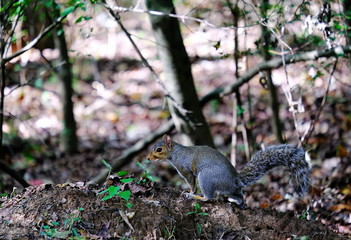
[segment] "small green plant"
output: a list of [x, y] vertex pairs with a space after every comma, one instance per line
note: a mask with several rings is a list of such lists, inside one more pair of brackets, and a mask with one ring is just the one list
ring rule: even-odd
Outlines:
[[197, 216], [205, 216], [209, 214], [202, 212], [201, 207], [199, 203], [195, 203], [194, 206], [194, 211], [188, 213], [185, 215], [191, 215], [193, 214]]
[[[146, 167], [146, 166], [139, 162], [137, 162], [136, 165], [143, 170], [143, 172], [142, 176], [141, 176], [139, 181], [137, 181], [137, 184], [146, 184], [150, 182], [156, 182], [160, 180], [155, 176], [154, 176], [150, 173], [150, 169]], [[147, 160], [146, 159], [145, 164], [147, 164], [151, 161]]]
[[[195, 203], [194, 206], [194, 211], [192, 211], [186, 214], [187, 216], [190, 215], [194, 215], [196, 217], [209, 215], [201, 210], [201, 205], [199, 203]], [[196, 223], [196, 232], [199, 237], [201, 235], [203, 231], [202, 227], [200, 223]]]
[[196, 230], [198, 235], [201, 235], [202, 231], [202, 227], [200, 223], [197, 223], [196, 226]]
[[[6, 193], [1, 193], [0, 196], [1, 199], [7, 199], [8, 198], [8, 194]], [[2, 203], [0, 203], [0, 208], [2, 208]]]
[[64, 239], [68, 239], [81, 240], [86, 238], [82, 236], [78, 233], [78, 230], [74, 227], [76, 223], [82, 222], [82, 220], [80, 217], [80, 212], [85, 210], [83, 209], [85, 208], [78, 208], [79, 213], [70, 214], [68, 215], [63, 224], [64, 229], [67, 229], [64, 231], [59, 231], [58, 228], [62, 225], [58, 222], [54, 221], [47, 225], [43, 225], [42, 227], [43, 231], [42, 230], [41, 235], [45, 237], [47, 239], [55, 238]]
[[165, 226], [162, 231], [163, 233], [163, 239], [169, 240], [171, 239], [175, 239], [175, 234], [174, 236], [175, 230], [176, 227], [175, 226], [171, 226], [170, 229], [166, 226]]
[[[112, 198], [116, 197], [121, 199], [126, 202], [125, 204], [127, 208], [132, 208], [133, 204], [129, 202], [131, 195], [131, 191], [129, 190], [124, 190], [123, 192], [121, 186], [115, 185], [111, 185], [106, 189], [98, 193], [98, 195], [104, 194], [108, 194], [102, 198], [101, 201], [105, 201]], [[137, 184], [145, 185], [151, 182], [157, 181], [157, 178], [151, 175], [148, 169], [142, 164], [138, 162], [137, 166], [143, 169], [144, 171], [141, 177], [140, 176], [140, 180], [136, 181], [136, 185]], [[116, 173], [116, 174], [121, 185], [133, 182], [136, 179], [129, 177], [128, 176], [128, 172], [124, 171], [120, 171]], [[111, 166], [107, 161], [103, 160], [101, 160], [101, 161], [109, 171], [108, 175], [108, 179], [110, 176], [112, 171], [112, 167]]]
[[[98, 195], [104, 194], [107, 193], [107, 195], [102, 198], [101, 201], [105, 201], [114, 197], [118, 197], [126, 201], [126, 205], [129, 209], [130, 208], [133, 206], [132, 203], [129, 202], [129, 200], [131, 196], [131, 191], [129, 190], [121, 191], [121, 187], [120, 186], [116, 186], [112, 185], [106, 189], [98, 193]], [[126, 183], [134, 181], [134, 178], [126, 178], [124, 179], [120, 179], [120, 180], [122, 183]], [[128, 173], [124, 171], [116, 173], [118, 176], [122, 176]]]
[[[121, 191], [121, 187], [119, 186], [111, 185], [106, 189], [98, 193], [98, 195], [104, 194], [107, 193], [107, 195], [102, 198], [101, 201], [105, 201], [114, 197], [120, 198], [127, 202], [126, 203], [127, 208], [131, 208], [133, 205], [129, 201], [129, 200], [131, 196], [131, 191], [129, 190]], [[117, 175], [120, 179], [118, 180], [123, 184], [125, 184], [134, 181], [134, 178], [122, 178], [128, 174], [128, 172], [124, 171], [119, 171], [118, 173], [117, 171]], [[112, 168], [110, 164], [106, 161], [105, 160], [101, 160], [101, 161], [105, 166], [105, 167], [109, 169], [108, 178], [112, 172]]]

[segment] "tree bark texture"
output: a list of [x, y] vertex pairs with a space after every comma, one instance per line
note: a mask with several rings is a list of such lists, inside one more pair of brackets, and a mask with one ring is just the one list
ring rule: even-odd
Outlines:
[[[174, 18], [167, 16], [162, 16], [150, 15], [151, 23], [153, 28], [159, 55], [164, 68], [165, 78], [162, 82], [168, 98], [168, 103], [172, 117], [178, 132], [183, 133], [183, 143], [187, 145], [205, 145], [214, 146], [208, 125], [203, 115], [196, 92], [191, 69], [191, 64], [184, 46], [178, 21]], [[149, 0], [146, 2], [149, 9], [168, 13], [176, 13], [171, 0], [165, 0], [161, 1], [155, 0]]]
[[[344, 12], [345, 22], [348, 28], [347, 27], [346, 34], [346, 42], [347, 44], [351, 44], [351, 0], [344, 0], [343, 2]], [[351, 55], [349, 55], [349, 64], [351, 67]]]
[[[74, 117], [72, 95], [73, 95], [72, 82], [73, 78], [72, 73], [72, 68], [69, 59], [67, 46], [63, 29], [62, 24], [59, 24], [55, 33], [55, 44], [56, 48], [58, 48], [60, 53], [59, 58], [58, 76], [63, 85], [62, 92], [63, 116], [63, 122], [64, 128], [62, 132], [61, 139], [64, 151], [68, 154], [72, 154], [77, 152], [77, 145], [78, 141], [76, 133], [76, 122]], [[59, 17], [59, 11], [55, 10], [56, 17]]]
[[[279, 143], [283, 143], [284, 141], [282, 133], [282, 124], [279, 115], [279, 103], [277, 94], [277, 90], [273, 82], [272, 78], [272, 74], [271, 70], [266, 70], [266, 76], [267, 86], [270, 93], [271, 99], [272, 120], [272, 128], [275, 135]], [[265, 61], [269, 61], [272, 58], [269, 50], [272, 46], [271, 34], [269, 30], [265, 25], [261, 25], [262, 32], [261, 41], [261, 47], [257, 46], [261, 49]], [[262, 17], [265, 18], [267, 17], [267, 12], [269, 8], [269, 0], [264, 0], [260, 8]]]

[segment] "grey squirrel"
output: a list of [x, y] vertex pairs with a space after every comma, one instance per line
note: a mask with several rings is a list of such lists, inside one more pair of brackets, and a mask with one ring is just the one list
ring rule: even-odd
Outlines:
[[[168, 159], [178, 172], [184, 179], [190, 187], [190, 193], [188, 194], [191, 198], [205, 201], [223, 197], [227, 197], [229, 201], [234, 202], [240, 206], [243, 204], [243, 188], [253, 183], [259, 179], [272, 169], [279, 166], [285, 166], [292, 173], [294, 180], [294, 191], [301, 197], [307, 190], [310, 183], [310, 175], [311, 171], [308, 163], [305, 158], [305, 151], [301, 148], [296, 147], [286, 144], [270, 146], [264, 150], [258, 151], [246, 165], [239, 174], [227, 158], [222, 155], [219, 151], [207, 146], [193, 146], [187, 147], [174, 142], [171, 139], [169, 135], [164, 135], [162, 141], [158, 142], [148, 156], [148, 160], [161, 160]], [[196, 178], [198, 179], [198, 183], [201, 191], [204, 196], [195, 195], [196, 189]]]

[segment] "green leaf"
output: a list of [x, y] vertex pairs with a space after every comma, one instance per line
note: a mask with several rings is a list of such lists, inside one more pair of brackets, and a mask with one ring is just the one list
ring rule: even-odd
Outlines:
[[129, 202], [127, 202], [126, 205], [126, 207], [130, 209], [131, 208], [133, 207], [133, 204]]
[[84, 20], [85, 21], [87, 21], [93, 18], [91, 17], [86, 16], [82, 16], [78, 18], [75, 22], [76, 23], [82, 22]]
[[117, 176], [119, 176], [120, 177], [125, 175], [129, 173], [126, 171], [119, 171], [118, 173], [117, 171]]
[[86, 9], [85, 5], [87, 5], [83, 2], [79, 2], [81, 3], [77, 3], [75, 7], [80, 8], [85, 11]]
[[149, 174], [146, 175], [147, 179], [148, 179], [153, 182], [155, 182], [159, 179], [158, 178]]
[[120, 187], [118, 186], [110, 186], [109, 188], [99, 193], [98, 194], [98, 195], [104, 193], [108, 192], [110, 194], [106, 196], [101, 199], [100, 201], [104, 201], [110, 199], [115, 196], [116, 196], [118, 192], [120, 189]]
[[103, 159], [101, 161], [105, 166], [107, 168], [111, 171], [112, 169], [111, 165], [106, 161]]
[[221, 41], [219, 41], [217, 42], [212, 46], [217, 50], [219, 49], [221, 45]]
[[137, 162], [136, 165], [142, 169], [145, 170], [145, 167], [139, 162]]
[[129, 200], [131, 195], [131, 191], [129, 190], [125, 191], [123, 191], [118, 193], [119, 196], [127, 201]]
[[126, 183], [134, 181], [134, 178], [125, 178], [127, 179], [123, 179], [119, 180], [123, 183]]
[[57, 31], [57, 35], [60, 36], [63, 34], [63, 29], [58, 29]]
[[106, 189], [102, 191], [96, 194], [99, 195], [105, 193], [109, 191], [109, 189]]
[[73, 235], [77, 237], [78, 235], [79, 237], [79, 235], [76, 229], [74, 228], [72, 228]]
[[195, 203], [194, 207], [197, 212], [199, 212], [201, 209], [201, 207], [199, 203]]
[[104, 197], [99, 201], [105, 201], [112, 198], [113, 197], [115, 196], [112, 195], [108, 195]]
[[66, 16], [71, 13], [76, 9], [76, 6], [70, 6], [68, 7], [62, 11], [61, 16]]
[[200, 236], [202, 232], [202, 228], [200, 224], [198, 222], [196, 226], [197, 232]]
[[195, 212], [190, 212], [185, 215], [188, 215], [195, 214]]
[[109, 195], [115, 196], [120, 189], [120, 187], [118, 186], [111, 186], [107, 189], [109, 190]]

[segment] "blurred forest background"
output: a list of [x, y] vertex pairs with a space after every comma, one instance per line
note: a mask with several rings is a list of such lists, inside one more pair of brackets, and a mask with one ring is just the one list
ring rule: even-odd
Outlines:
[[302, 146], [309, 152], [313, 169], [313, 182], [311, 192], [298, 203], [291, 201], [280, 186], [289, 186], [289, 178], [280, 170], [274, 172], [246, 191], [246, 202], [249, 206], [266, 208], [272, 206], [281, 211], [302, 209], [306, 218], [319, 220], [339, 232], [350, 233], [351, 219], [351, 84], [350, 80], [351, 24], [351, 0], [330, 1], [266, 0], [261, 1], [223, 0], [186, 0], [160, 1], [118, 0], [114, 1], [94, 0], [1, 0], [0, 24], [1, 63], [0, 136], [1, 143], [0, 174], [0, 191], [4, 199], [21, 186], [94, 180], [102, 183], [109, 172], [101, 160], [111, 163], [114, 170], [124, 169], [135, 174], [143, 172], [135, 163], [140, 162], [149, 167], [151, 173], [159, 178], [159, 186], [172, 185], [186, 190], [184, 182], [167, 163], [150, 164], [145, 161], [145, 156], [153, 142], [166, 133], [176, 133], [176, 140], [185, 144], [205, 144], [215, 146], [239, 168], [261, 147], [285, 142]]

